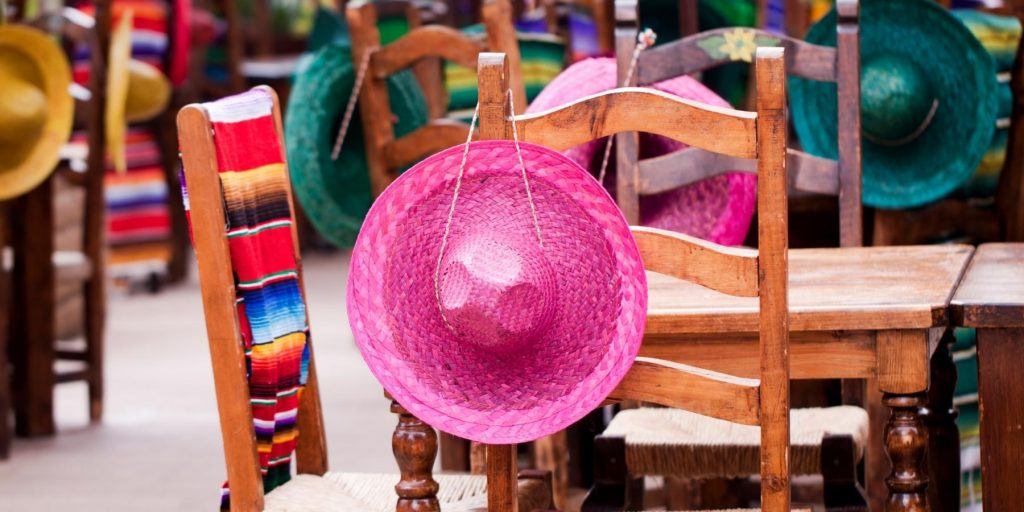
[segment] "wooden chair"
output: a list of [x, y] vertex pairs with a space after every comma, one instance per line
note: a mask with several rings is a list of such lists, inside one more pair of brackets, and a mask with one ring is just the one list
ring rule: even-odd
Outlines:
[[[103, 409], [103, 344], [106, 302], [105, 281], [105, 199], [103, 193], [103, 181], [106, 168], [104, 130], [105, 94], [94, 94], [80, 110], [86, 115], [82, 125], [88, 132], [88, 155], [85, 172], [75, 172], [67, 162], [62, 162], [51, 176], [37, 187], [17, 200], [13, 206], [14, 218], [32, 218], [32, 224], [16, 222], [11, 224], [10, 241], [14, 255], [11, 284], [10, 353], [13, 368], [12, 383], [17, 435], [30, 437], [53, 435], [56, 431], [53, 413], [53, 391], [56, 384], [79, 381], [87, 382], [90, 421], [100, 421]], [[106, 91], [106, 65], [111, 19], [110, 0], [98, 0], [94, 28], [84, 31], [66, 23], [64, 29], [85, 37], [91, 48], [91, 74], [89, 90]], [[58, 181], [70, 188], [79, 190], [84, 198], [83, 212], [75, 220], [80, 226], [80, 239], [74, 240], [73, 247], [65, 249], [57, 246], [54, 236]], [[82, 296], [84, 321], [83, 345], [69, 347], [57, 347], [59, 311], [58, 289]], [[55, 368], [55, 360], [73, 361], [78, 367], [59, 371]]]
[[[703, 419], [681, 411], [658, 409], [642, 409], [620, 413], [596, 442], [599, 463], [627, 456], [634, 463], [619, 468], [617, 487], [622, 488], [626, 481], [649, 473], [675, 477], [734, 477], [757, 473], [750, 454], [759, 444], [756, 436], [746, 436]], [[697, 43], [733, 30], [748, 30], [769, 44], [777, 42], [787, 47], [788, 73], [807, 78], [841, 81], [843, 77], [856, 76], [856, 2], [846, 3], [846, 29], [852, 28], [853, 41], [840, 39], [841, 50], [824, 48], [746, 28], [726, 28], [700, 33], [641, 53], [635, 69], [641, 85], [701, 71], [729, 61], [728, 55], [709, 55]], [[866, 440], [866, 414], [858, 408], [794, 409], [794, 472], [825, 473], [828, 506], [864, 506], [856, 485], [855, 470]], [[659, 193], [731, 170], [757, 172], [753, 160], [718, 154], [695, 146], [660, 157], [639, 161], [636, 134], [618, 134], [617, 139], [618, 200], [628, 220], [639, 221], [639, 195]], [[789, 187], [796, 190], [840, 195], [841, 237], [845, 245], [861, 244], [858, 147], [841, 141], [839, 162], [814, 157], [788, 148]], [[617, 1], [617, 38], [620, 80], [626, 79], [637, 35], [635, 1]], [[854, 113], [843, 121], [856, 121], [857, 95], [848, 95], [839, 110]], [[706, 457], [699, 463], [685, 459], [685, 453], [701, 453]], [[598, 478], [599, 484], [615, 480], [613, 472], [604, 472]], [[705, 449], [707, 444], [724, 446], [711, 457]], [[832, 468], [830, 464], [837, 456], [844, 461], [843, 467]], [[838, 56], [852, 48], [854, 56], [845, 60]], [[643, 494], [634, 493], [632, 506], [638, 506]], [[845, 435], [827, 435], [829, 427]], [[856, 77], [843, 85], [856, 88]]]
[[[519, 53], [512, 18], [512, 10], [508, 0], [487, 0], [482, 7], [487, 34], [485, 45], [449, 27], [434, 25], [419, 27], [392, 43], [382, 46], [376, 25], [377, 13], [373, 2], [352, 2], [346, 9], [352, 47], [352, 60], [358, 67], [365, 58], [369, 58], [365, 81], [360, 92], [359, 101], [371, 185], [374, 195], [378, 194], [397, 177], [398, 170], [434, 152], [465, 142], [469, 126], [449, 119], [435, 118], [422, 127], [402, 137], [395, 138], [386, 81], [387, 77], [401, 70], [412, 67], [424, 59], [443, 59], [469, 67], [475, 67], [478, 54], [486, 48], [506, 52], [515, 70], [519, 68]], [[516, 108], [521, 110], [526, 108], [525, 90], [518, 72], [513, 79]]]
[[[303, 510], [350, 510], [357, 501], [366, 510], [400, 510], [439, 510], [439, 505], [456, 508], [487, 503], [489, 490], [485, 476], [447, 475], [431, 476], [438, 441], [433, 430], [392, 401], [391, 410], [398, 415], [398, 425], [393, 436], [393, 448], [401, 475], [372, 475], [328, 472], [326, 443], [312, 346], [310, 350], [308, 381], [300, 395], [297, 422], [299, 434], [295, 457], [298, 476], [272, 492], [264, 495], [257, 453], [244, 355], [237, 313], [235, 276], [229, 251], [225, 208], [216, 153], [217, 132], [203, 104], [187, 105], [177, 116], [198, 266], [218, 404], [233, 511], [289, 510], [289, 506], [303, 505]], [[522, 472], [509, 488], [512, 496], [524, 504], [523, 510], [548, 509], [551, 503], [550, 476], [540, 472]], [[266, 86], [260, 88], [272, 96], [276, 141], [249, 140], [252, 145], [276, 146], [284, 163], [281, 117], [275, 92]], [[278, 249], [294, 253], [300, 290], [302, 286], [301, 258], [295, 230], [291, 230], [291, 244]], [[285, 188], [290, 219], [294, 227], [294, 206], [285, 163], [278, 178]], [[499, 462], [491, 459], [492, 468]]]
[[[841, 246], [861, 246], [863, 239], [860, 182], [861, 166], [860, 153], [858, 7], [856, 0], [839, 0], [838, 48], [812, 45], [796, 39], [745, 27], [713, 29], [641, 52], [636, 65], [634, 85], [642, 86], [680, 76], [699, 72], [734, 61], [726, 54], [712, 55], [700, 47], [701, 42], [737, 30], [748, 32], [765, 44], [776, 44], [787, 48], [787, 72], [792, 76], [821, 81], [836, 82], [839, 89], [839, 156], [838, 160], [819, 158], [791, 148], [787, 152], [792, 196], [816, 194], [839, 197], [839, 237]], [[730, 171], [754, 172], [751, 160], [714, 154], [699, 148], [690, 148], [672, 154], [637, 162], [635, 151], [620, 152], [617, 198], [630, 223], [639, 221], [639, 196], [659, 193]], [[616, 4], [616, 40], [620, 79], [624, 79], [633, 53], [637, 30], [637, 4], [635, 0], [619, 0]]]
[[[760, 454], [763, 508], [773, 511], [789, 510], [789, 385], [787, 285], [785, 51], [779, 48], [759, 48], [756, 67], [758, 91], [757, 112], [745, 112], [706, 106], [647, 89], [623, 88], [597, 94], [559, 108], [532, 115], [513, 116], [508, 106], [509, 66], [503, 55], [482, 54], [479, 69], [481, 139], [512, 139], [514, 122], [520, 140], [560, 150], [617, 133], [642, 131], [651, 132], [726, 155], [758, 159], [760, 217], [758, 250], [727, 248], [679, 234], [648, 228], [633, 228], [647, 270], [668, 274], [724, 293], [760, 298], [760, 380], [740, 378], [653, 358], [639, 358], [611, 397], [615, 400], [642, 400], [685, 409], [733, 423], [758, 426], [765, 445]], [[513, 474], [509, 468], [502, 477], [507, 488]], [[488, 447], [488, 456], [500, 448]], [[637, 134], [627, 133], [635, 142]]]

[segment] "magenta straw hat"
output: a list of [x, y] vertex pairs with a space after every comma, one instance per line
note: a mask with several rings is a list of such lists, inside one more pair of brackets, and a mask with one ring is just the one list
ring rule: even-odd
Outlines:
[[[684, 233], [724, 245], [736, 245], [743, 242], [753, 216], [756, 197], [756, 174], [729, 173], [656, 195], [642, 196], [640, 206], [641, 224]], [[616, 88], [616, 64], [615, 59], [604, 57], [584, 60], [570, 66], [549, 83], [529, 106], [526, 113], [534, 113], [566, 104], [589, 95]], [[728, 103], [702, 84], [686, 75], [653, 84], [653, 88], [684, 98], [716, 106], [729, 107]], [[564, 153], [581, 165], [592, 170], [595, 174], [601, 163], [601, 150], [605, 143], [604, 139], [571, 148]], [[687, 147], [669, 138], [641, 134], [641, 157], [646, 158], [663, 155]]]
[[[420, 419], [440, 430], [490, 445], [525, 442], [562, 430], [601, 404], [630, 368], [640, 346], [646, 315], [647, 289], [642, 259], [624, 218], [611, 198], [589, 173], [564, 155], [540, 146], [521, 143], [522, 168], [513, 141], [484, 141], [451, 148], [429, 157], [407, 171], [381, 194], [369, 211], [353, 250], [347, 293], [349, 320], [357, 343], [371, 371], [396, 400]], [[465, 150], [464, 172], [458, 177]]]

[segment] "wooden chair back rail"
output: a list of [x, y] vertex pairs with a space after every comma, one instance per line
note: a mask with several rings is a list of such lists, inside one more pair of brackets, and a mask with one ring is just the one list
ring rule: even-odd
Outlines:
[[618, 386], [608, 397], [613, 400], [637, 400], [685, 410], [745, 425], [760, 425], [759, 380], [738, 377], [668, 361], [643, 357], [637, 357], [630, 371]]
[[410, 67], [422, 59], [436, 57], [467, 67], [474, 67], [478, 53], [486, 48], [482, 41], [470, 37], [453, 28], [439, 25], [431, 25], [416, 28], [389, 44], [374, 52], [371, 58], [371, 75], [380, 78], [385, 78], [403, 69]]
[[384, 164], [389, 168], [402, 168], [429, 155], [450, 147], [465, 143], [468, 134], [469, 128], [466, 124], [448, 119], [436, 119], [400, 138], [392, 141], [386, 145], [383, 151]]
[[715, 59], [699, 44], [710, 37], [721, 36], [732, 31], [741, 30], [753, 32], [756, 39], [767, 43], [784, 47], [787, 51], [787, 70], [791, 75], [818, 81], [833, 82], [837, 81], [836, 66], [836, 48], [810, 44], [795, 38], [766, 31], [761, 29], [728, 27], [701, 32], [675, 41], [651, 48], [641, 53], [637, 66], [638, 84], [650, 84], [676, 77], [700, 72], [735, 61], [725, 54]]
[[[211, 121], [201, 105], [190, 105], [182, 109], [178, 116], [179, 137], [183, 148], [190, 148], [182, 154], [190, 202], [194, 244], [196, 252], [210, 350], [233, 510], [263, 510], [263, 489], [253, 425], [245, 361], [237, 315], [234, 276], [225, 229], [226, 221]], [[300, 397], [298, 427], [300, 431], [296, 456], [299, 473], [323, 474], [326, 470], [326, 445], [314, 361], [311, 352], [307, 387]], [[299, 246], [293, 229], [293, 242], [301, 290], [303, 282]], [[279, 138], [283, 134], [276, 94], [267, 89], [274, 97], [274, 116]]]
[[647, 270], [675, 277], [724, 293], [737, 296], [754, 297], [758, 296], [757, 257], [757, 250], [723, 246], [694, 237], [670, 231], [643, 227], [631, 227]]
[[[613, 395], [614, 399], [650, 400], [745, 424], [760, 424], [762, 435], [762, 509], [773, 512], [789, 510], [789, 341], [787, 291], [787, 189], [786, 166], [785, 51], [781, 48], [758, 48], [755, 66], [757, 113], [709, 107], [646, 89], [621, 88], [588, 97], [563, 107], [527, 116], [514, 116], [508, 106], [506, 94], [509, 72], [508, 63], [502, 54], [482, 53], [478, 70], [480, 105], [480, 139], [511, 139], [514, 122], [521, 140], [560, 149], [614, 134], [634, 136], [638, 130], [664, 135], [705, 149], [758, 160], [759, 250], [730, 249], [654, 229], [633, 228], [647, 269], [668, 274], [729, 293], [759, 297], [759, 335], [760, 381], [742, 379], [659, 360], [639, 359]], [[513, 470], [488, 467], [488, 491], [506, 489], [515, 476]], [[496, 497], [488, 509], [494, 512], [516, 510]], [[508, 453], [509, 447], [487, 447], [489, 464], [493, 452]]]
[[[432, 129], [414, 132], [396, 148], [386, 77], [400, 70], [414, 66], [418, 77], [440, 72], [440, 62], [430, 62], [444, 59], [473, 68], [478, 53], [484, 48], [476, 39], [449, 28], [437, 26], [417, 27], [391, 44], [381, 47], [376, 7], [371, 1], [354, 2], [345, 8], [345, 14], [349, 25], [353, 62], [361, 63], [368, 52], [373, 52], [368, 72], [359, 97], [359, 106], [363, 127], [371, 187], [374, 195], [380, 194], [396, 177], [396, 170], [437, 149], [463, 142], [466, 131], [454, 142], [456, 131], [447, 125], [431, 134]], [[486, 32], [486, 48], [507, 52], [517, 71], [512, 83], [517, 110], [526, 109], [525, 89], [519, 72], [519, 51], [512, 19], [512, 10], [509, 0], [487, 0], [482, 9]], [[428, 109], [432, 116], [439, 115], [441, 102], [433, 101], [428, 97]], [[443, 139], [431, 137], [436, 134], [443, 135]]]
[[[710, 106], [651, 89], [632, 87], [598, 93], [559, 107], [535, 114], [517, 116], [515, 120], [520, 140], [535, 143], [557, 150], [564, 150], [589, 141], [624, 132], [644, 131], [671, 138], [718, 153], [744, 158], [756, 158], [755, 113]], [[484, 105], [481, 101], [481, 120]]]
[[[637, 186], [638, 195], [646, 195], [657, 194], [729, 172], [739, 172], [756, 173], [756, 161], [719, 154], [695, 147], [691, 147], [665, 155], [639, 161], [639, 180]], [[839, 195], [840, 185], [838, 161], [814, 156], [804, 152], [790, 148], [787, 152], [787, 169], [790, 191], [797, 191], [835, 196]]]
[[[789, 156], [792, 185], [795, 190], [838, 196], [840, 216], [840, 245], [845, 246], [863, 245], [863, 228], [861, 198], [861, 171], [859, 89], [859, 10], [858, 0], [837, 0], [837, 48], [818, 46], [790, 37], [748, 28], [723, 28], [704, 32], [643, 51], [637, 60], [634, 84], [645, 85], [704, 70], [733, 61], [728, 55], [714, 57], [700, 45], [703, 41], [736, 30], [753, 31], [756, 40], [786, 48], [787, 72], [791, 75], [819, 81], [836, 82], [838, 87], [838, 160], [834, 162], [794, 151]], [[730, 170], [751, 171], [751, 164], [699, 153], [666, 155], [656, 162], [636, 162], [637, 153], [632, 134], [617, 137], [620, 146], [618, 165], [620, 175], [618, 200], [631, 221], [639, 220], [638, 195], [661, 192]], [[638, 28], [636, 0], [617, 0], [616, 5], [616, 40], [620, 79], [624, 79], [634, 48]]]

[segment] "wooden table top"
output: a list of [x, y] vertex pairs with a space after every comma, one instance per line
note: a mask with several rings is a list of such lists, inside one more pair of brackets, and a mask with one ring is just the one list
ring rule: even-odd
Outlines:
[[[918, 329], [942, 325], [948, 321], [947, 312], [951, 298], [973, 252], [973, 247], [962, 245], [809, 249], [794, 249], [789, 252], [789, 292], [790, 328], [794, 331], [812, 331]], [[663, 275], [648, 272], [649, 297], [646, 333], [650, 335], [725, 332], [756, 332], [758, 319], [758, 300], [722, 294], [694, 284]]]
[[1024, 327], [1024, 243], [995, 243], [981, 245], [976, 251], [952, 302], [953, 318], [957, 325], [972, 327]]

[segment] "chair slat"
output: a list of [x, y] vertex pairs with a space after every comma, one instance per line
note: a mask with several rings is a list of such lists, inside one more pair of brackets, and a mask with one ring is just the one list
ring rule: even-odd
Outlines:
[[632, 87], [622, 88], [591, 95], [566, 105], [542, 112], [516, 117], [521, 140], [540, 144], [556, 150], [564, 150], [589, 141], [623, 132], [646, 132], [664, 136], [719, 153], [745, 158], [755, 158], [757, 154], [755, 127], [756, 114], [749, 112], [711, 106], [684, 99], [656, 90]]
[[630, 370], [609, 398], [616, 400], [637, 400], [661, 404], [732, 422], [748, 425], [759, 425], [759, 380], [738, 377], [668, 361], [638, 356]]
[[374, 76], [384, 78], [411, 66], [421, 59], [433, 57], [437, 57], [471, 68], [475, 66], [477, 56], [484, 48], [479, 39], [473, 39], [453, 28], [439, 25], [428, 25], [413, 30], [375, 52], [371, 60]]
[[724, 43], [727, 33], [731, 37], [740, 36], [751, 37], [761, 46], [780, 46], [786, 48], [787, 72], [791, 75], [818, 81], [836, 82], [836, 48], [807, 43], [801, 40], [763, 30], [743, 27], [735, 27], [710, 30], [647, 50], [640, 55], [637, 67], [638, 84], [649, 84], [680, 76], [703, 71], [729, 62], [740, 61], [750, 62], [749, 58], [731, 58], [728, 54], [714, 48]]
[[392, 142], [386, 146], [382, 152], [385, 164], [390, 168], [402, 168], [418, 161], [424, 157], [450, 147], [465, 143], [469, 128], [466, 124], [448, 119], [437, 119]]
[[673, 276], [727, 294], [746, 297], [756, 297], [758, 293], [758, 257], [757, 250], [726, 247], [680, 233], [645, 227], [630, 227], [635, 239], [647, 270]]
[[[657, 157], [641, 160], [639, 164], [640, 173], [637, 192], [642, 195], [657, 194], [729, 172], [739, 172], [756, 173], [756, 161], [719, 154], [695, 147], [685, 149]], [[811, 155], [801, 151], [790, 149], [786, 151], [790, 190], [837, 196], [840, 188], [839, 167], [836, 161]]]

